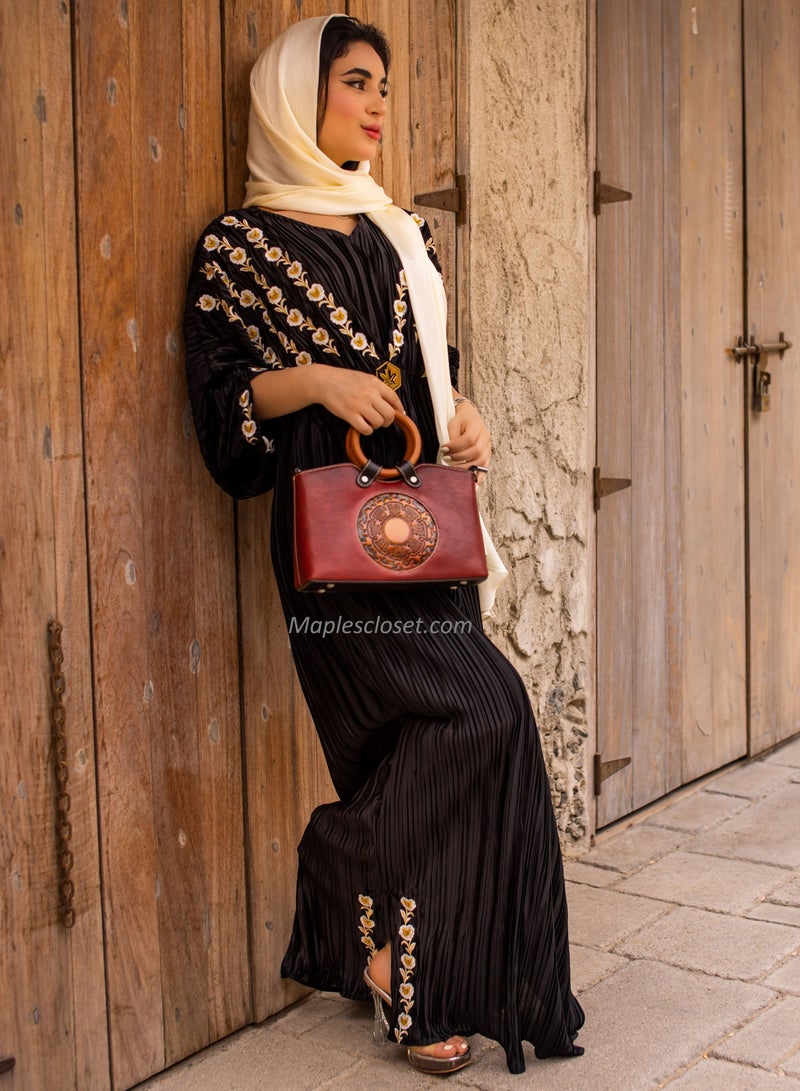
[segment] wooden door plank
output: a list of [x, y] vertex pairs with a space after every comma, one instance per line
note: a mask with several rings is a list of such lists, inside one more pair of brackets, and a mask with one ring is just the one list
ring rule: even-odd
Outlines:
[[[203, 646], [197, 638], [193, 599], [194, 573], [189, 446], [194, 438], [184, 433], [186, 394], [176, 335], [182, 311], [186, 270], [182, 186], [175, 184], [184, 161], [180, 111], [185, 110], [178, 47], [182, 36], [181, 0], [163, 0], [159, 5], [129, 5], [129, 48], [131, 79], [131, 151], [137, 377], [137, 399], [140, 406], [138, 475], [142, 531], [143, 567], [140, 573], [146, 628], [139, 634], [148, 651], [148, 721], [152, 770], [152, 822], [156, 847], [156, 889], [165, 1064], [171, 1064], [208, 1044], [206, 935], [203, 852], [207, 827], [200, 767], [196, 677], [207, 668]], [[151, 470], [157, 452], [158, 472]]]
[[81, 313], [90, 547], [98, 766], [110, 1036], [114, 1086], [127, 1087], [165, 1066], [158, 922], [156, 845], [153, 824], [153, 780], [150, 706], [154, 697], [146, 635], [148, 629], [141, 471], [151, 453], [142, 452], [141, 396], [139, 371], [133, 217], [132, 80], [127, 6], [118, 8], [92, 0], [81, 0], [76, 14], [77, 112], [80, 243]]
[[[410, 59], [409, 123], [407, 130], [411, 138], [411, 182], [413, 195], [454, 187], [456, 183], [456, 76], [455, 72], [456, 16], [455, 0], [411, 0], [408, 5], [409, 21], [408, 55]], [[456, 339], [458, 300], [456, 290], [456, 214], [414, 204], [415, 209], [428, 220], [443, 274], [448, 300], [448, 342], [454, 344]], [[401, 155], [406, 150], [400, 143]], [[402, 11], [407, 6], [397, 4]]]
[[[0, 232], [7, 260], [0, 275], [6, 305], [0, 316], [3, 396], [0, 400], [0, 433], [7, 486], [0, 494], [0, 643], [2, 647], [0, 744], [5, 755], [0, 776], [6, 808], [0, 836], [5, 891], [0, 899], [0, 971], [6, 1003], [0, 1006], [0, 1055], [16, 1057], [13, 1085], [36, 1090], [52, 1086], [54, 1072], [72, 1086], [108, 1087], [91, 706], [85, 554], [75, 270], [74, 179], [64, 165], [72, 162], [70, 23], [68, 11], [35, 2], [17, 11], [0, 10], [0, 183], [7, 205]], [[51, 742], [47, 622], [56, 615], [63, 625], [67, 757], [69, 778], [74, 927], [68, 931], [61, 922], [56, 826], [55, 780]]]
[[[251, 1019], [249, 960], [243, 836], [244, 822], [236, 583], [233, 505], [209, 475], [195, 443], [188, 402], [183, 391], [185, 455], [191, 473], [192, 521], [192, 579], [195, 631], [202, 664], [196, 675], [200, 805], [205, 819], [203, 825], [204, 924], [207, 953], [208, 1040], [216, 1041]], [[188, 181], [185, 197], [185, 281], [194, 244], [203, 227], [223, 206], [224, 133], [221, 94], [209, 94], [209, 89], [222, 87], [222, 50], [219, 5], [183, 3], [183, 175]], [[178, 342], [179, 313], [175, 315]]]
[[738, 0], [681, 8], [681, 318], [683, 609], [683, 781], [689, 781], [745, 753], [744, 540], [744, 449], [742, 427], [742, 368], [724, 353], [742, 328], [742, 250], [741, 35]]
[[42, 124], [43, 205], [43, 267], [46, 271], [48, 368], [56, 591], [56, 613], [63, 625], [64, 670], [67, 681], [65, 701], [76, 918], [69, 935], [75, 1086], [105, 1088], [110, 1080], [101, 906], [97, 792], [91, 677], [85, 495], [83, 471], [83, 435], [78, 318], [77, 245], [75, 221], [75, 177], [64, 166], [74, 162], [71, 17], [66, 5], [39, 4], [41, 76], [46, 121]]
[[[99, 739], [104, 768], [101, 786], [114, 1085], [129, 1086], [240, 1026], [249, 1016], [234, 587], [231, 506], [205, 481], [195, 490], [199, 469], [187, 406], [179, 334], [190, 242], [221, 193], [221, 81], [209, 85], [209, 74], [219, 73], [219, 21], [213, 5], [171, 3], [100, 10], [85, 3], [79, 21], [82, 255], [87, 411], [87, 478], [90, 490]], [[187, 109], [194, 129], [212, 129], [184, 156]], [[193, 194], [186, 199], [180, 179], [190, 166]], [[193, 54], [183, 72], [181, 43], [206, 55]], [[213, 141], [217, 151], [197, 161]]]
[[682, 574], [683, 568], [683, 530], [681, 520], [681, 417], [680, 320], [681, 292], [680, 93], [680, 0], [664, 0], [662, 8], [664, 135], [663, 147], [664, 331], [665, 494], [666, 582], [666, 690], [664, 770], [666, 792], [671, 791], [682, 784], [683, 658]]
[[749, 572], [751, 696], [750, 701], [750, 753], [755, 754], [800, 731], [800, 655], [796, 630], [800, 613], [800, 429], [800, 307], [797, 294], [797, 255], [800, 248], [800, 217], [797, 206], [797, 180], [800, 175], [800, 27], [795, 4], [746, 0], [745, 11], [748, 278], [747, 289], [748, 332], [760, 340], [773, 341], [782, 329], [795, 346], [781, 359], [771, 356], [767, 365], [772, 375], [772, 410], [763, 414], [748, 407], [749, 441]]
[[[633, 666], [632, 501], [630, 489], [605, 499], [597, 518], [597, 662], [598, 752], [607, 760], [633, 755]], [[597, 461], [605, 477], [631, 478], [631, 395], [630, 380], [631, 336], [630, 331], [632, 202], [605, 206], [597, 220]], [[599, 0], [597, 12], [598, 69], [597, 102], [597, 163], [605, 183], [629, 190], [632, 165], [629, 125], [630, 94], [628, 0]], [[597, 822], [600, 827], [632, 809], [633, 773], [629, 766], [605, 781], [598, 801]]]
[[666, 547], [665, 447], [663, 214], [664, 198], [664, 154], [662, 4], [629, 4], [629, 46], [630, 68], [629, 117], [631, 146], [637, 150], [631, 158], [630, 188], [636, 196], [632, 213], [636, 227], [631, 240], [631, 336], [630, 359], [632, 473], [631, 514], [633, 607], [632, 616], [635, 657], [632, 715], [633, 763], [633, 805], [635, 809], [666, 793], [664, 754], [668, 746], [666, 710]]

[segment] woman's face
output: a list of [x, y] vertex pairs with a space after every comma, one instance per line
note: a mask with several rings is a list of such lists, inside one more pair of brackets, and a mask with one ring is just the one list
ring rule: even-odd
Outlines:
[[333, 61], [328, 78], [326, 107], [322, 122], [318, 129], [317, 143], [322, 152], [341, 167], [345, 162], [372, 160], [376, 154], [386, 113], [387, 82], [385, 69], [376, 51], [365, 42], [355, 42], [345, 55]]

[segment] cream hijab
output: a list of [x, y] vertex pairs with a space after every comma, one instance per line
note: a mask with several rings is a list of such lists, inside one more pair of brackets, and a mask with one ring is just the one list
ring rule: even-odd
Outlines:
[[[268, 210], [342, 215], [364, 213], [378, 226], [399, 255], [406, 274], [410, 300], [430, 390], [439, 445], [448, 442], [448, 423], [454, 413], [446, 337], [447, 302], [441, 278], [430, 261], [421, 233], [411, 216], [396, 206], [369, 174], [369, 162], [361, 162], [355, 171], [344, 170], [325, 155], [316, 144], [317, 108], [317, 80], [321, 35], [331, 15], [298, 21], [277, 37], [258, 58], [250, 74], [251, 98], [247, 163], [250, 171], [244, 207], [255, 205]], [[489, 615], [497, 588], [508, 573], [482, 523], [489, 576], [479, 587], [482, 613]]]

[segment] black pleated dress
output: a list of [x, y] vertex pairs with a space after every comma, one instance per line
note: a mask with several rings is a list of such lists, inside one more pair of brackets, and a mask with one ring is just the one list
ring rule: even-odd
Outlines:
[[[317, 362], [361, 370], [400, 380], [398, 395], [423, 434], [423, 461], [435, 461], [438, 446], [429, 394], [400, 262], [384, 235], [364, 216], [350, 236], [252, 208], [220, 217], [200, 236], [190, 280], [185, 323], [188, 380], [200, 445], [210, 472], [234, 497], [250, 497], [274, 487], [272, 555], [295, 663], [340, 801], [316, 809], [300, 844], [296, 918], [281, 973], [303, 984], [358, 999], [370, 999], [361, 977], [371, 953], [392, 942], [391, 1036], [404, 1045], [425, 1045], [459, 1034], [481, 1033], [503, 1045], [511, 1072], [524, 1072], [522, 1040], [532, 1043], [538, 1057], [579, 1055], [573, 1041], [585, 1017], [570, 989], [567, 913], [562, 864], [548, 781], [530, 702], [519, 675], [482, 632], [476, 588], [453, 591], [423, 588], [319, 595], [294, 591], [291, 534], [292, 471], [344, 461], [345, 424], [319, 405], [265, 423], [254, 418], [250, 380], [262, 370]], [[370, 456], [388, 465], [396, 462], [402, 445], [394, 429], [382, 429], [363, 443]], [[435, 257], [425, 223], [419, 223], [434, 262]], [[455, 385], [458, 354], [450, 352]]]

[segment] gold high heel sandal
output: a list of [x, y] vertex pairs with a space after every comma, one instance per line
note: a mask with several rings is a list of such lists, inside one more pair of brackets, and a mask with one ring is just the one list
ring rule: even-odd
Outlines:
[[[468, 1043], [465, 1050], [450, 1057], [437, 1057], [428, 1053], [421, 1052], [419, 1047], [407, 1047], [407, 1058], [412, 1067], [426, 1074], [446, 1075], [465, 1067], [471, 1063], [471, 1051]], [[391, 1006], [391, 997], [372, 980], [366, 968], [362, 978], [372, 994], [374, 1005], [373, 1041], [380, 1046], [387, 1042], [389, 1033], [389, 1025], [383, 1008], [384, 1004]]]

